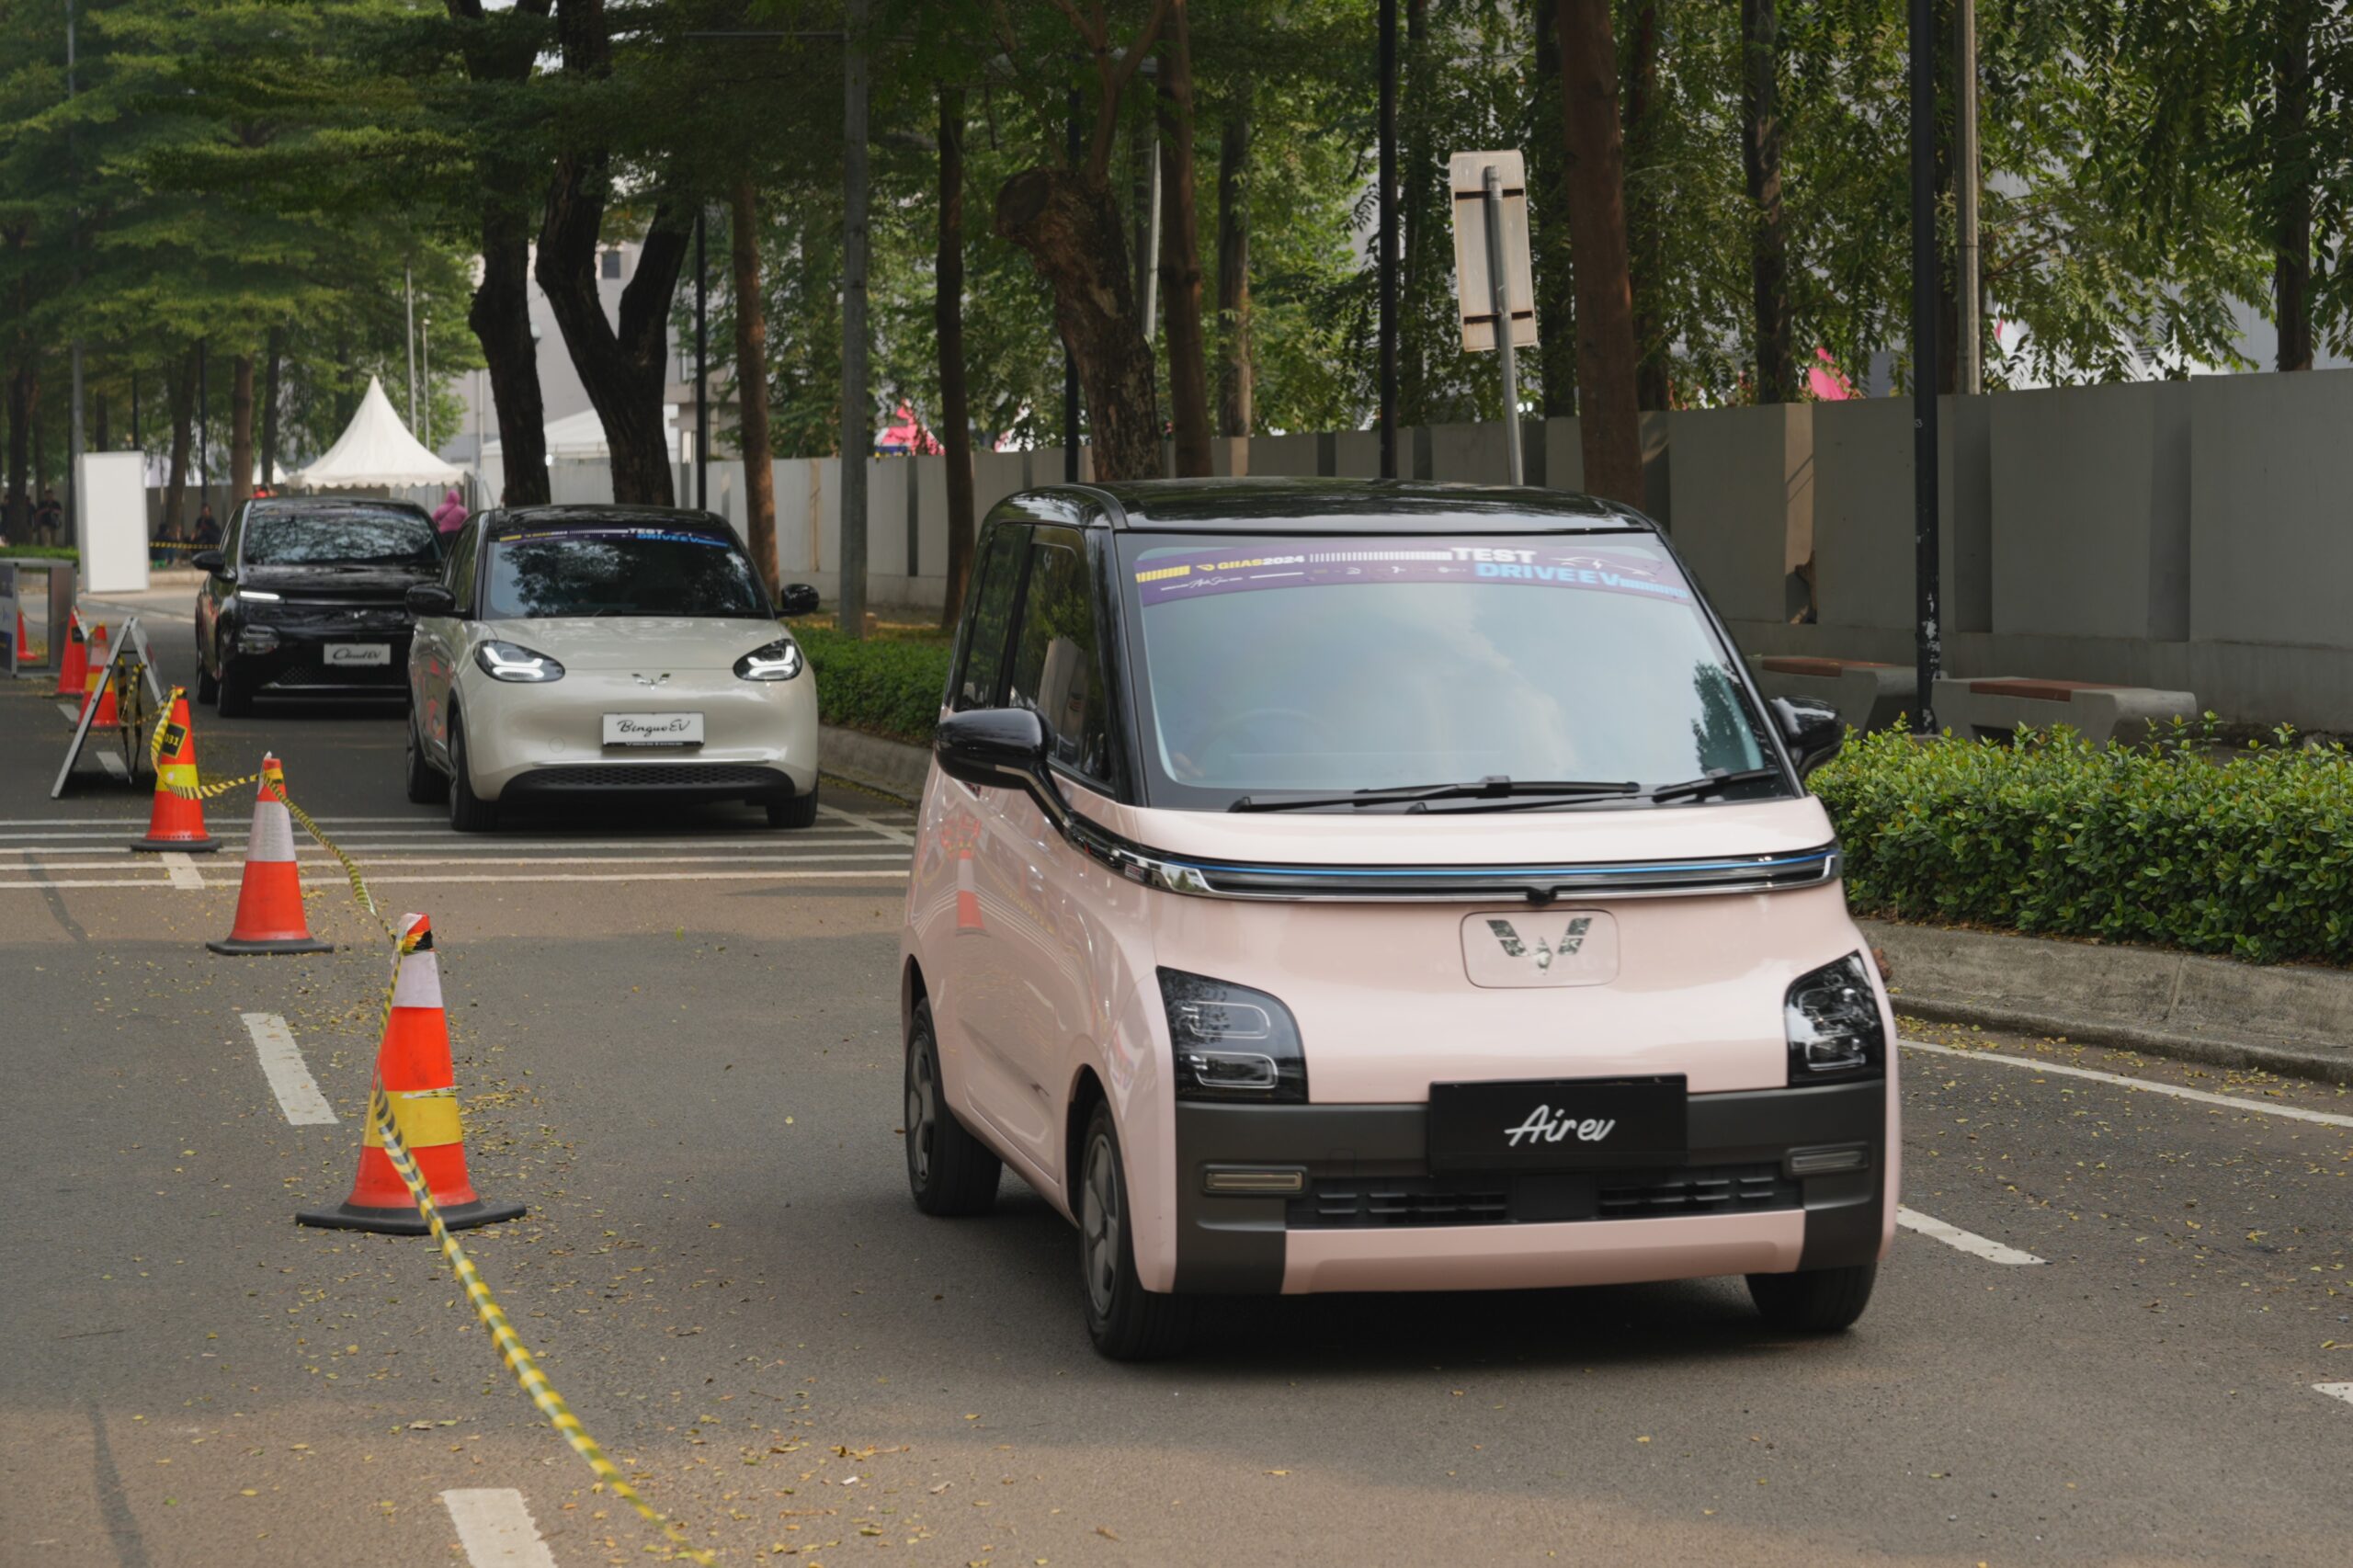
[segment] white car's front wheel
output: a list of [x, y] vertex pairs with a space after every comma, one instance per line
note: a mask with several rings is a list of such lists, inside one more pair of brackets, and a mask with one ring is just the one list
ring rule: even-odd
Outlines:
[[472, 786], [463, 726], [459, 713], [452, 708], [449, 720], [449, 750], [450, 767], [449, 792], [449, 821], [454, 832], [476, 833], [492, 831], [496, 826], [497, 804], [479, 798]]

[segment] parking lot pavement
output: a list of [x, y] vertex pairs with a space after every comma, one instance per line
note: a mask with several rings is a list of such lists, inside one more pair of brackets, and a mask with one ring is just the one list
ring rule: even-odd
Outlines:
[[[392, 903], [433, 915], [476, 1186], [530, 1212], [461, 1239], [556, 1386], [645, 1494], [728, 1562], [1129, 1562], [2340, 1563], [2352, 1518], [2353, 1404], [2325, 1391], [2353, 1379], [2353, 1096], [2043, 1046], [1927, 1032], [1905, 1052], [1905, 1206], [1936, 1228], [1905, 1228], [1859, 1328], [1823, 1342], [1768, 1335], [1733, 1281], [1563, 1292], [1218, 1302], [1190, 1358], [1141, 1369], [1100, 1363], [1086, 1347], [1070, 1228], [1011, 1182], [995, 1218], [941, 1222], [913, 1212], [902, 1169], [894, 932], [904, 884], [881, 859], [804, 870], [798, 846], [885, 856], [904, 814], [847, 793], [813, 833], [767, 835], [722, 812], [665, 827], [574, 820], [463, 845], [399, 797], [397, 720], [266, 711], [231, 725], [197, 716], [208, 769], [246, 772], [266, 745]], [[659, 1539], [608, 1494], [520, 1395], [429, 1242], [295, 1228], [290, 1215], [349, 1188], [388, 963], [332, 862], [304, 861], [313, 928], [346, 946], [323, 957], [231, 960], [202, 950], [233, 907], [234, 847], [196, 868], [203, 887], [127, 870], [118, 836], [0, 839], [0, 919], [10, 1073], [0, 1144], [17, 1209], [1, 1233], [0, 1562], [124, 1564], [638, 1562]], [[29, 694], [0, 691], [0, 833], [112, 833], [145, 808], [98, 783], [47, 801], [63, 723]], [[212, 805], [216, 835], [243, 830], [242, 798]]]

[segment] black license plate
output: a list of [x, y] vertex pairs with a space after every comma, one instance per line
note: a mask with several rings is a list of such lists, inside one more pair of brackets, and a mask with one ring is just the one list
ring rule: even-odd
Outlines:
[[1688, 1080], [1681, 1076], [1434, 1084], [1430, 1090], [1427, 1132], [1428, 1163], [1432, 1173], [1469, 1171], [1538, 1171], [1681, 1164], [1688, 1152]]

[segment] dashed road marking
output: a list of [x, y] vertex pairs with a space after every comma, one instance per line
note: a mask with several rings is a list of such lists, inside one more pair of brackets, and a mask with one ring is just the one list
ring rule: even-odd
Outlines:
[[103, 770], [117, 779], [127, 779], [129, 776], [125, 764], [121, 758], [111, 752], [100, 750], [95, 754]]
[[169, 876], [170, 885], [176, 889], [190, 890], [202, 889], [207, 884], [190, 855], [184, 852], [164, 852], [160, 857], [160, 862]]
[[909, 834], [884, 824], [869, 816], [845, 811], [832, 805], [820, 803], [819, 812], [883, 836], [894, 842], [912, 847], [914, 841]]
[[2353, 1404], [2353, 1381], [2334, 1383], [2317, 1383], [2311, 1385], [2313, 1391], [2326, 1396]]
[[2301, 1107], [2266, 1103], [2262, 1100], [2222, 1094], [2092, 1069], [1990, 1051], [1964, 1050], [1904, 1039], [1900, 1043], [1908, 1049], [2029, 1069], [2040, 1073], [2086, 1079], [2198, 1102], [2336, 1127], [2353, 1128], [2353, 1115], [2312, 1110]]
[[254, 1042], [259, 1062], [289, 1123], [295, 1126], [335, 1125], [338, 1120], [308, 1069], [284, 1017], [274, 1013], [248, 1012], [239, 1015]]
[[369, 887], [410, 883], [454, 884], [460, 883], [581, 882], [745, 880], [767, 881], [904, 878], [910, 874], [903, 865], [856, 870], [794, 870], [666, 872], [604, 874], [555, 873], [436, 876], [381, 876], [370, 871], [367, 877]]
[[2040, 1265], [2047, 1261], [2036, 1256], [2001, 1244], [1908, 1208], [1898, 1207], [1897, 1217], [1898, 1224], [1992, 1263], [2012, 1266]]
[[453, 1521], [471, 1568], [555, 1568], [555, 1560], [538, 1530], [520, 1491], [513, 1489], [466, 1489], [443, 1492], [440, 1496]]
[[61, 713], [64, 716], [68, 722], [78, 724], [80, 716], [80, 704], [66, 701], [58, 701], [56, 706]]

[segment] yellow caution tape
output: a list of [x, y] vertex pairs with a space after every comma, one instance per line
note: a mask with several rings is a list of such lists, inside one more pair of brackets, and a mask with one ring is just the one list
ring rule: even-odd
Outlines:
[[[403, 1126], [435, 1142], [457, 1142], [458, 1112], [454, 1094], [416, 1098], [396, 1111], [379, 1074], [371, 1084], [367, 1143], [383, 1148], [482, 1322], [497, 1343], [506, 1362], [540, 1411], [597, 1473], [599, 1483], [624, 1500], [676, 1549], [669, 1557], [710, 1567], [715, 1561], [713, 1552], [695, 1547], [678, 1526], [640, 1496], [549, 1381], [472, 1262], [446, 1225], [405, 1142]], [[379, 1037], [389, 1028], [401, 962], [417, 949], [421, 932], [395, 930], [379, 911], [357, 862], [331, 840], [287, 794], [281, 778], [273, 792], [305, 830], [345, 865], [355, 897], [392, 937], [395, 951], [381, 1009]]]
[[584, 1426], [543, 1373], [480, 1275], [444, 1222], [407, 1147], [403, 1143], [392, 1107], [379, 1083], [371, 1093], [369, 1115], [376, 1137], [408, 1190], [483, 1325], [496, 1340], [505, 1360], [534, 1403], [610, 1490], [655, 1528], [678, 1550], [674, 1555], [704, 1566], [714, 1562], [714, 1553], [694, 1546], [676, 1524], [643, 1499]]
[[175, 686], [165, 704], [151, 735], [148, 748], [150, 767], [158, 774], [160, 788], [179, 799], [200, 801], [216, 798], [236, 789], [255, 783], [262, 777], [259, 773], [205, 785], [188, 786], [166, 776], [163, 772], [162, 756], [168, 749], [165, 744], [167, 733], [171, 728], [171, 715], [186, 688]]

